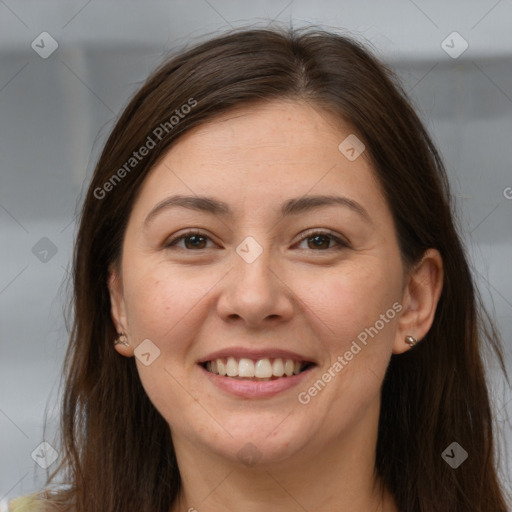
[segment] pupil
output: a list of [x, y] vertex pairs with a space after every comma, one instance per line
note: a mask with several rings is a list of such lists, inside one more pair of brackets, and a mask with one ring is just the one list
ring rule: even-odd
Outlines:
[[192, 243], [189, 244], [197, 248], [198, 246], [198, 242], [199, 244], [201, 243], [201, 239], [204, 237], [196, 235], [192, 235], [192, 236], [187, 237], [188, 241]]
[[[322, 238], [325, 246], [325, 240], [328, 238], [324, 235], [318, 235], [314, 237], [312, 237], [313, 242], [316, 247], [321, 247], [322, 245]], [[329, 243], [329, 241], [327, 241], [327, 246]]]

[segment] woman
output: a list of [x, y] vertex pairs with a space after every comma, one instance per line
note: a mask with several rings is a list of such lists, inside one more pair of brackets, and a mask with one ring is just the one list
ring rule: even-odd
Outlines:
[[36, 506], [81, 511], [334, 511], [467, 511], [504, 512], [508, 505], [497, 475], [492, 417], [481, 354], [483, 342], [491, 343], [505, 372], [496, 330], [483, 322], [480, 303], [451, 211], [449, 186], [439, 154], [392, 74], [357, 43], [343, 36], [314, 29], [292, 30], [236, 30], [177, 54], [156, 70], [126, 108], [103, 149], [85, 200], [74, 256], [75, 321], [66, 361], [66, 385], [62, 413], [62, 461], [48, 483], [63, 469], [69, 489], [47, 494]]

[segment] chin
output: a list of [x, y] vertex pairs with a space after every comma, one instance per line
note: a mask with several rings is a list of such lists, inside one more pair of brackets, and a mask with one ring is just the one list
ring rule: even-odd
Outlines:
[[294, 426], [287, 422], [285, 415], [277, 420], [260, 417], [259, 421], [252, 417], [237, 420], [238, 428], [232, 427], [233, 422], [226, 426], [227, 432], [223, 433], [213, 446], [210, 439], [204, 440], [218, 455], [233, 462], [249, 467], [265, 468], [288, 460], [292, 460], [297, 453], [302, 452], [309, 441], [305, 437], [304, 424]]

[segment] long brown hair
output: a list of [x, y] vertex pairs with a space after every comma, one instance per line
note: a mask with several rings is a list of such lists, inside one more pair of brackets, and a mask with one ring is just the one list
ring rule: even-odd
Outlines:
[[[74, 253], [74, 320], [63, 372], [65, 383], [61, 415], [61, 462], [48, 480], [49, 485], [61, 472], [69, 488], [48, 496], [48, 502], [81, 512], [169, 511], [180, 489], [180, 477], [168, 425], [151, 403], [141, 384], [134, 360], [121, 357], [111, 346], [116, 334], [111, 318], [107, 282], [109, 267], [119, 260], [126, 225], [136, 196], [148, 172], [182, 134], [218, 115], [250, 103], [286, 98], [309, 102], [348, 122], [364, 142], [392, 213], [405, 266], [415, 264], [429, 247], [440, 251], [444, 265], [444, 285], [432, 327], [420, 344], [406, 353], [392, 356], [383, 384], [375, 472], [395, 498], [399, 510], [411, 512], [506, 512], [505, 492], [498, 479], [494, 427], [483, 360], [484, 344], [492, 349], [506, 375], [498, 332], [482, 306], [455, 223], [448, 180], [439, 154], [393, 73], [359, 43], [348, 37], [312, 27], [293, 29], [276, 27], [265, 29], [235, 29], [172, 55], [147, 80], [122, 113], [104, 147], [85, 198]], [[443, 450], [456, 440], [470, 456], [455, 470], [442, 459]], [[137, 163], [129, 160], [137, 149], [148, 144], [149, 136], [155, 144]]]

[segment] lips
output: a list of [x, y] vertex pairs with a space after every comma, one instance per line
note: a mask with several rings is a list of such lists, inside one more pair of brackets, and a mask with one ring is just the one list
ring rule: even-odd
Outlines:
[[234, 397], [238, 399], [251, 400], [269, 399], [273, 397], [290, 391], [295, 388], [304, 387], [304, 383], [309, 377], [316, 367], [316, 365], [312, 364], [303, 369], [299, 374], [295, 374], [288, 376], [265, 378], [252, 378], [235, 376], [231, 377], [219, 375], [205, 369], [203, 364], [197, 366], [208, 382], [220, 391], [226, 397]]
[[239, 380], [266, 381], [290, 377], [298, 374], [316, 364], [309, 358], [292, 352], [280, 350], [270, 351], [256, 351], [239, 348], [219, 351], [211, 354], [198, 362], [203, 368], [212, 374]]

